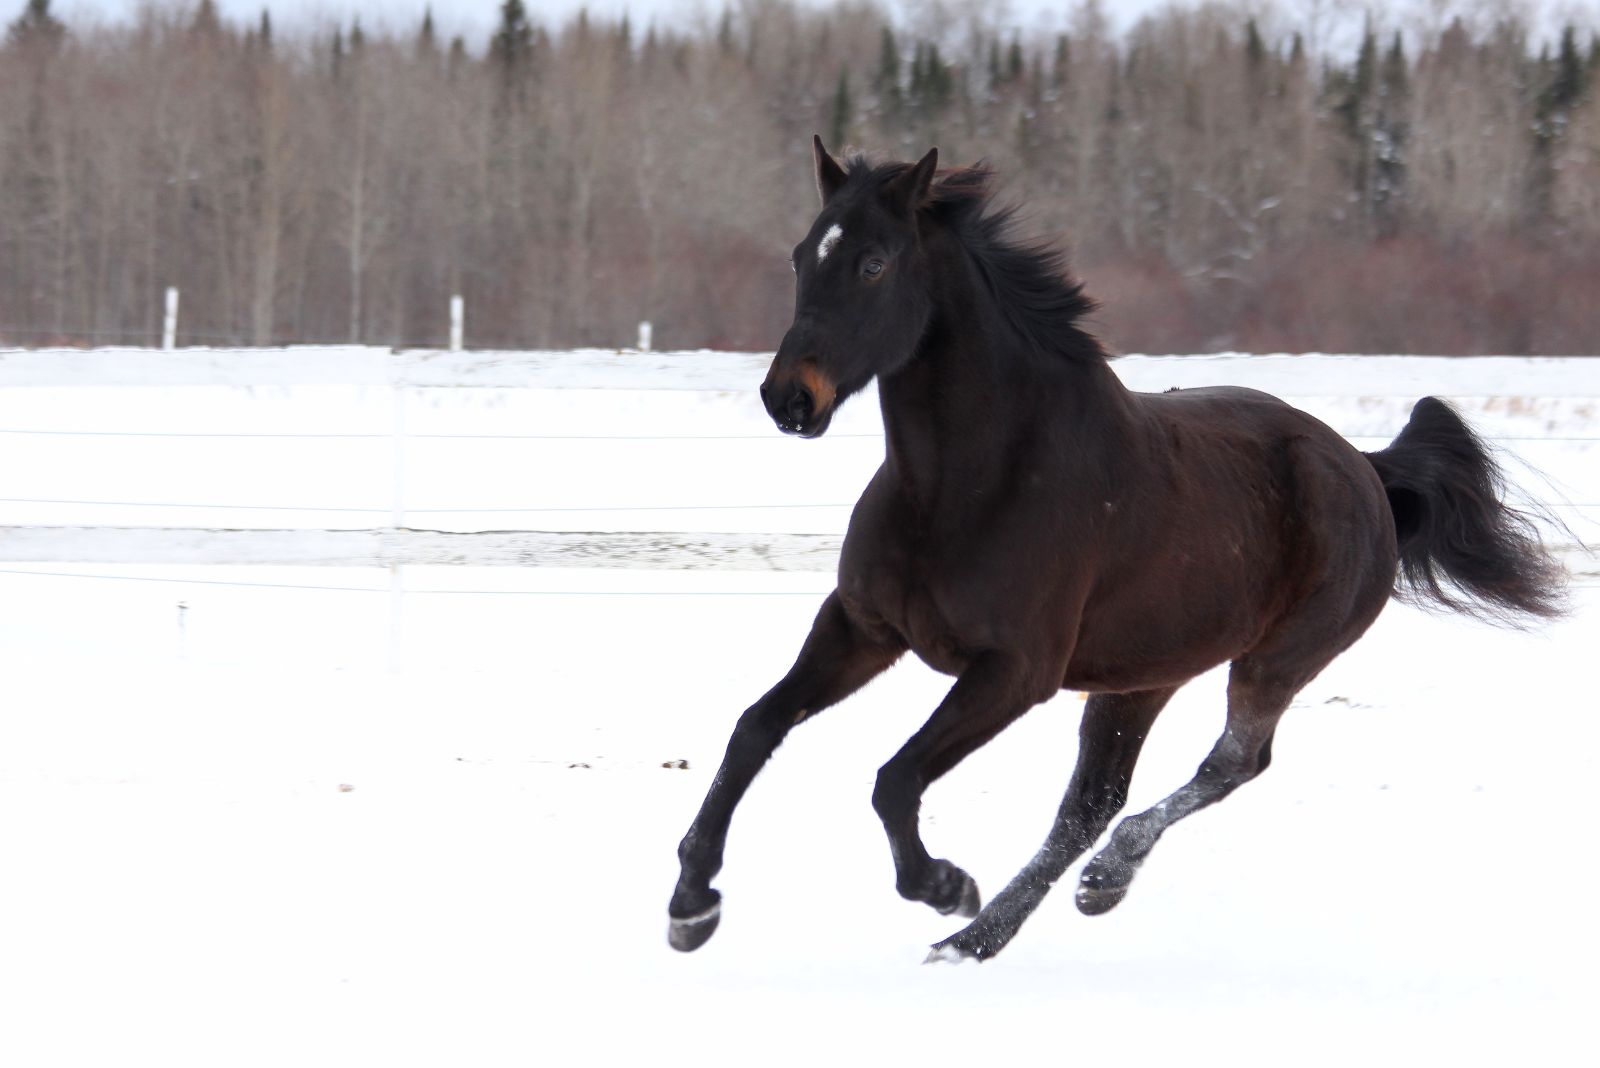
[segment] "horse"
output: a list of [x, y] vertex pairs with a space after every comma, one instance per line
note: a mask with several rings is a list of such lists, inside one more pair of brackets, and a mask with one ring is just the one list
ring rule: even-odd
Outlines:
[[[1164, 831], [1259, 775], [1270, 765], [1275, 728], [1296, 693], [1367, 630], [1392, 596], [1520, 625], [1563, 612], [1565, 574], [1542, 543], [1532, 516], [1509, 505], [1503, 475], [1483, 442], [1445, 401], [1424, 396], [1389, 447], [1363, 454], [1319, 420], [1268, 394], [1233, 386], [1138, 394], [1124, 387], [1083, 320], [1095, 307], [1055, 244], [1016, 236], [1016, 207], [996, 206], [988, 165], [939, 171], [936, 147], [915, 163], [838, 160], [814, 137], [815, 178], [822, 209], [793, 254], [795, 313], [759, 393], [778, 429], [807, 439], [823, 435], [843, 401], [877, 379], [886, 456], [852, 511], [836, 577], [790, 672], [740, 716], [704, 801], [679, 847], [680, 874], [669, 905], [669, 945], [685, 953], [701, 947], [720, 925], [721, 895], [714, 889], [734, 808], [789, 730], [844, 699], [909, 652], [956, 681], [927, 721], [879, 771], [871, 799], [888, 837], [900, 895], [971, 922], [932, 947], [928, 960], [988, 960], [1003, 949], [1070, 866], [1093, 847], [1123, 807], [1143, 741], [1175, 690], [1198, 674], [1228, 662], [1225, 728], [1191, 780], [1148, 810], [1124, 818], [1081, 872], [1074, 901], [1089, 916], [1115, 908]], [[1063, 689], [1086, 692], [1075, 768], [1044, 845], [986, 906], [972, 877], [950, 861], [931, 857], [918, 833], [922, 792], [1031, 708]]]

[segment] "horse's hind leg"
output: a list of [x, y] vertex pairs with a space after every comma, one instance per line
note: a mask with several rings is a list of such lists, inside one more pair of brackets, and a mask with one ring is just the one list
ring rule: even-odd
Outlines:
[[1049, 836], [1033, 858], [966, 928], [934, 946], [928, 960], [988, 959], [998, 953], [1013, 937], [1069, 866], [1093, 844], [1125, 803], [1134, 767], [1151, 726], [1174, 692], [1175, 688], [1120, 694], [1097, 693], [1089, 696], [1081, 724], [1077, 764]]
[[1264, 771], [1270, 762], [1272, 738], [1281, 717], [1294, 695], [1316, 672], [1287, 675], [1261, 670], [1252, 655], [1233, 663], [1228, 684], [1228, 711], [1225, 729], [1193, 779], [1154, 807], [1123, 820], [1114, 831], [1108, 845], [1085, 866], [1076, 896], [1077, 907], [1086, 914], [1098, 916], [1120, 903], [1138, 869], [1166, 829], [1179, 820], [1223, 798]]
[[851, 622], [834, 593], [824, 602], [797, 660], [785, 677], [741, 716], [728, 743], [726, 754], [696, 817], [679, 846], [680, 876], [669, 906], [669, 943], [683, 952], [697, 949], [711, 937], [720, 918], [720, 896], [709, 884], [720, 870], [732, 813], [761, 767], [793, 726], [848, 696], [891, 665], [903, 653], [903, 646], [873, 641]]

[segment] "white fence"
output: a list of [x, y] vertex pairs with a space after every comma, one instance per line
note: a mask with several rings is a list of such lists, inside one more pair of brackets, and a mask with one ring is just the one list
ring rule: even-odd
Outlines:
[[[699, 468], [782, 441], [749, 399], [770, 357], [764, 354], [618, 352], [468, 352], [339, 347], [268, 350], [73, 350], [0, 352], [0, 388], [6, 397], [57, 396], [55, 407], [19, 402], [0, 407], [0, 443], [14, 462], [0, 466], [0, 507], [46, 520], [0, 523], [0, 560], [16, 563], [259, 564], [386, 567], [442, 565], [828, 571], [834, 568], [848, 506], [882, 448], [873, 404], [858, 400], [828, 438], [759, 462], [775, 485], [803, 485], [822, 448], [853, 447], [846, 476], [825, 476], [804, 499], [759, 500], [751, 495], [759, 479], [727, 479], [725, 500], [708, 502], [673, 496], [672, 463], [663, 464], [648, 498], [584, 503], [472, 501], [447, 508], [414, 499], [413, 454], [422, 447], [472, 445], [482, 465], [520, 445], [542, 443], [560, 450], [563, 467], [584, 465], [580, 450], [626, 448], [618, 465], [638, 467], [667, 450], [700, 443]], [[1122, 359], [1115, 366], [1133, 388], [1153, 390], [1228, 382], [1249, 385], [1291, 398], [1369, 449], [1393, 437], [1416, 397], [1429, 393], [1456, 399], [1493, 440], [1559, 478], [1558, 488], [1540, 495], [1587, 541], [1600, 518], [1600, 415], [1600, 359], [1226, 356]], [[363, 498], [388, 497], [359, 507], [354, 499], [287, 504], [262, 500], [130, 500], [112, 495], [7, 492], [26, 468], [30, 442], [83, 442], [81, 468], [116, 465], [119, 453], [157, 440], [177, 459], [241, 440], [300, 451], [300, 463], [314, 467], [328, 444], [368, 445], [388, 455], [370, 467]], [[448, 397], [465, 389], [507, 396], [522, 391], [618, 391], [642, 411], [671, 394], [732, 395], [709, 432], [692, 421], [636, 434], [623, 424], [545, 426], [417, 427], [419, 398]], [[360, 425], [333, 425], [194, 430], [216, 391], [316, 390], [327, 386], [363, 390]], [[213, 521], [137, 526], [60, 517], [149, 514], [153, 509], [179, 515], [301, 513], [310, 519], [302, 529]], [[761, 530], [592, 530], [618, 515], [675, 526], [735, 514]], [[511, 514], [547, 527], [555, 517], [579, 517], [591, 530], [485, 530], [486, 521]], [[59, 391], [121, 391], [117, 404], [88, 406], [77, 423]], [[327, 529], [330, 515], [388, 522], [360, 529]], [[452, 517], [471, 530], [411, 529]], [[1575, 570], [1592, 570], [1589, 556], [1573, 555]], [[50, 418], [30, 421], [34, 407], [50, 408]], [[549, 483], [555, 473], [548, 465], [534, 482]], [[784, 530], [803, 518], [816, 530]], [[278, 409], [299, 412], [298, 400]]]

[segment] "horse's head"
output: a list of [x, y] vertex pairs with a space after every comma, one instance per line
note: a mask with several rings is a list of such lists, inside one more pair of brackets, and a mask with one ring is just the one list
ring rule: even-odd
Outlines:
[[767, 410], [782, 431], [816, 438], [826, 430], [839, 403], [879, 375], [891, 373], [911, 359], [927, 327], [933, 304], [917, 216], [930, 197], [937, 159], [936, 148], [915, 164], [870, 169], [858, 163], [847, 173], [815, 137], [816, 180], [823, 207], [806, 238], [793, 250], [792, 265], [796, 275], [795, 320], [782, 340], [760, 393]]

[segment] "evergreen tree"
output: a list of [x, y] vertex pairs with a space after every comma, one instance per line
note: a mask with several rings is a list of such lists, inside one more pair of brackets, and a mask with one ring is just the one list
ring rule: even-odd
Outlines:
[[220, 18], [213, 0], [200, 0], [190, 26], [191, 35], [197, 38], [213, 41], [221, 37], [222, 32]]
[[1055, 58], [1052, 73], [1052, 84], [1057, 88], [1063, 88], [1069, 83], [1071, 71], [1071, 38], [1065, 34], [1059, 34], [1056, 40]]
[[418, 32], [415, 47], [415, 53], [418, 58], [425, 59], [434, 58], [437, 54], [436, 31], [431, 6], [425, 7], [424, 17]]
[[22, 13], [9, 25], [6, 42], [9, 47], [32, 51], [53, 52], [58, 49], [65, 37], [66, 31], [64, 24], [50, 13], [50, 0], [29, 0]]
[[1266, 57], [1266, 49], [1263, 41], [1259, 33], [1255, 19], [1252, 17], [1247, 20], [1245, 35], [1245, 57], [1248, 68], [1253, 72], [1260, 72], [1265, 65]]
[[1584, 99], [1589, 73], [1586, 63], [1578, 54], [1575, 29], [1569, 25], [1564, 28], [1556, 57], [1552, 60], [1547, 49], [1542, 51], [1538, 63], [1539, 90], [1535, 99], [1532, 162], [1529, 191], [1530, 208], [1536, 220], [1549, 216], [1558, 147], [1565, 140], [1572, 111]]
[[880, 108], [885, 117], [892, 119], [898, 115], [902, 104], [900, 80], [900, 57], [892, 30], [886, 23], [881, 31], [878, 67], [873, 79], [873, 89], [878, 99]]
[[501, 23], [490, 44], [490, 61], [500, 72], [503, 97], [520, 96], [531, 66], [534, 33], [522, 0], [504, 0], [501, 9]]
[[954, 85], [953, 71], [941, 60], [937, 43], [931, 43], [927, 46], [923, 78], [924, 92], [928, 111], [936, 114], [948, 106], [953, 97]]
[[1396, 32], [1381, 69], [1372, 125], [1373, 157], [1370, 204], [1380, 237], [1390, 235], [1399, 230], [1403, 203], [1406, 165], [1405, 156], [1409, 126], [1407, 119], [1409, 88], [1408, 69], [1400, 34]]
[[849, 87], [848, 71], [847, 67], [841, 67], [835, 92], [830, 105], [828, 126], [829, 134], [829, 143], [837, 150], [847, 143], [853, 108], [853, 104]]
[[1378, 63], [1376, 39], [1369, 18], [1354, 67], [1348, 71], [1333, 71], [1328, 80], [1328, 88], [1335, 101], [1333, 111], [1345, 140], [1343, 160], [1351, 194], [1364, 217], [1369, 216], [1373, 205], [1374, 173], [1375, 113], [1378, 77]]
[[271, 19], [268, 10], [264, 8], [261, 13], [258, 31], [258, 43], [264, 51], [271, 51], [273, 46], [273, 33]]
[[1014, 37], [1008, 49], [1005, 73], [1007, 82], [1014, 84], [1021, 80], [1025, 69], [1025, 62], [1022, 47], [1019, 39]]
[[1564, 122], [1571, 109], [1584, 97], [1588, 72], [1584, 60], [1579, 56], [1576, 41], [1576, 30], [1570, 24], [1563, 29], [1558, 54], [1539, 102], [1541, 121]]

